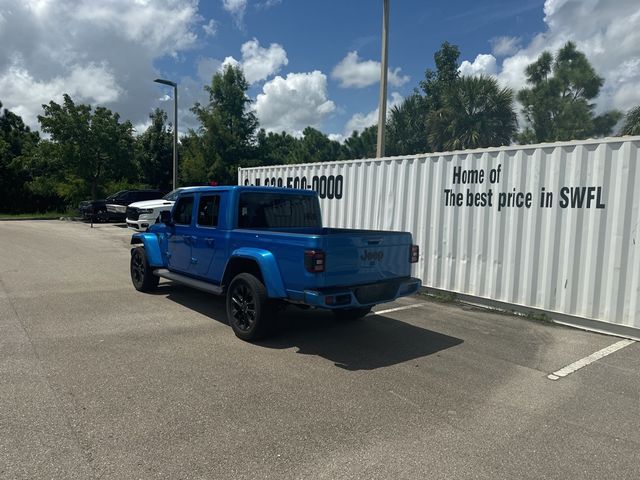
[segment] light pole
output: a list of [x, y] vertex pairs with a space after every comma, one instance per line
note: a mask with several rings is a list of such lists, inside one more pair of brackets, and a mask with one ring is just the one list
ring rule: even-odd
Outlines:
[[173, 189], [177, 188], [177, 164], [178, 156], [177, 149], [178, 127], [178, 95], [177, 84], [171, 81], [163, 79], [155, 79], [154, 82], [166, 85], [173, 87], [174, 93], [174, 120], [173, 143], [173, 177], [172, 181]]
[[387, 82], [388, 42], [388, 32], [389, 10], [389, 0], [384, 0], [383, 11], [382, 38], [382, 51], [380, 89], [379, 110], [377, 143], [377, 148], [376, 152], [377, 158], [384, 157], [385, 153], [385, 137], [386, 115]]

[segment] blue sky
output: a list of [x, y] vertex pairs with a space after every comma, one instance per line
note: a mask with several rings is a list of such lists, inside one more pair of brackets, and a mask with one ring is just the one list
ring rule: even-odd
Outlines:
[[[312, 2], [299, 0], [284, 0], [268, 6], [263, 2], [248, 3], [240, 24], [224, 9], [222, 1], [202, 3], [199, 10], [206, 22], [213, 20], [218, 23], [215, 36], [204, 38], [200, 46], [180, 55], [180, 59], [164, 58], [155, 63], [157, 67], [167, 77], [195, 76], [197, 61], [204, 57], [223, 59], [230, 55], [239, 60], [241, 44], [256, 38], [263, 48], [277, 42], [286, 52], [288, 63], [277, 73], [283, 76], [292, 72], [308, 72], [319, 70], [327, 76], [328, 98], [335, 103], [335, 110], [323, 119], [319, 127], [327, 133], [344, 134], [346, 124], [354, 114], [365, 114], [375, 110], [378, 104], [379, 83], [359, 88], [343, 88], [331, 74], [336, 65], [350, 52], [357, 52], [361, 61], [379, 61], [381, 53], [382, 0], [365, 0]], [[430, 2], [414, 0], [390, 0], [389, 66], [393, 69], [400, 68], [400, 74], [410, 78], [402, 86], [390, 86], [389, 93], [396, 92], [403, 96], [409, 95], [423, 77], [426, 68], [433, 68], [433, 54], [445, 40], [458, 45], [461, 50], [461, 59], [474, 59], [477, 54], [491, 50], [491, 39], [499, 37], [519, 37], [524, 41], [544, 29], [543, 0], [526, 0], [521, 2], [489, 1], [479, 6], [477, 1], [463, 0], [444, 2]], [[254, 98], [260, 93], [265, 81], [252, 84], [249, 94]]]
[[[179, 82], [180, 132], [198, 125], [189, 109], [195, 101], [207, 101], [203, 87], [225, 61], [241, 65], [252, 85], [249, 91], [262, 128], [299, 134], [309, 124], [338, 139], [376, 122], [377, 114], [382, 0], [327, 0], [320, 2], [291, 0], [0, 0], [0, 101], [37, 130], [41, 104], [60, 100], [66, 92], [77, 102], [107, 106], [133, 122], [139, 132], [148, 124], [148, 114], [158, 106], [173, 114], [168, 90], [152, 82], [158, 75]], [[575, 41], [606, 81], [595, 106], [598, 111], [616, 108], [625, 111], [640, 103], [640, 2], [636, 0], [531, 0], [446, 1], [390, 0], [389, 66], [390, 70], [389, 103], [398, 103], [418, 86], [426, 68], [433, 68], [433, 54], [446, 39], [461, 49], [462, 75], [493, 75], [502, 85], [517, 90], [525, 85], [524, 68], [544, 50], [556, 50], [568, 40]]]

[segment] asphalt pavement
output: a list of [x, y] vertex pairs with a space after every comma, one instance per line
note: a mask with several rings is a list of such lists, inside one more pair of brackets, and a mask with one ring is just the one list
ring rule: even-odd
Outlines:
[[364, 320], [343, 324], [324, 312], [289, 308], [279, 317], [273, 337], [255, 344], [239, 341], [227, 325], [223, 299], [163, 281], [154, 295], [135, 292], [129, 277], [129, 231], [117, 225], [54, 221], [0, 222], [0, 479], [426, 479], [640, 479], [640, 346], [635, 342], [559, 380], [549, 380], [546, 375], [617, 342], [616, 338], [461, 305], [441, 303], [419, 296], [379, 306]]

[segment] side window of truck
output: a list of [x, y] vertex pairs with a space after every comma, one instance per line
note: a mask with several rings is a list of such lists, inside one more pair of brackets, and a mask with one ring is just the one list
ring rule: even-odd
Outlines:
[[220, 199], [220, 195], [201, 195], [198, 207], [198, 213], [197, 222], [199, 226], [208, 227], [218, 227], [218, 222]]
[[190, 225], [191, 223], [193, 207], [194, 200], [194, 196], [184, 196], [179, 199], [174, 209], [173, 219], [176, 224], [185, 225]]

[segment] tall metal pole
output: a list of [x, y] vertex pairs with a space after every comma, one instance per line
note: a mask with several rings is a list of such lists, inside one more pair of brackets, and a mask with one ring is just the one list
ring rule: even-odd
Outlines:
[[389, 0], [384, 0], [383, 11], [382, 36], [381, 75], [380, 84], [379, 107], [377, 142], [377, 147], [376, 154], [377, 158], [384, 157], [385, 153], [385, 135], [387, 90], [388, 36], [389, 6]]
[[173, 152], [173, 190], [177, 188], [178, 181], [177, 180], [177, 169], [178, 153], [177, 149], [178, 129], [178, 93], [177, 84], [174, 84], [174, 119]]
[[177, 173], [178, 153], [177, 149], [178, 131], [178, 92], [177, 85], [175, 82], [163, 79], [155, 79], [154, 82], [173, 87], [174, 93], [174, 121], [173, 144], [173, 170], [172, 181], [173, 189], [177, 188]]

